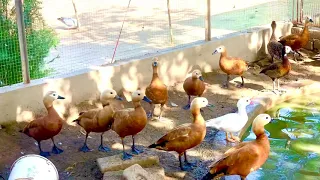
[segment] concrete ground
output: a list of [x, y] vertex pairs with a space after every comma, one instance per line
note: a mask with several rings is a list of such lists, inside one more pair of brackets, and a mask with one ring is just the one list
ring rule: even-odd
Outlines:
[[[178, 125], [191, 122], [191, 113], [182, 109], [182, 106], [187, 103], [187, 97], [184, 92], [182, 86], [182, 82], [178, 82], [175, 86], [169, 87], [169, 100], [163, 115], [165, 122], [160, 122], [149, 120], [148, 124], [144, 130], [136, 136], [136, 142], [139, 148], [143, 148], [148, 151], [159, 156], [161, 165], [164, 167], [167, 179], [198, 179], [207, 172], [207, 168], [211, 163], [219, 158], [225, 150], [234, 144], [230, 143], [226, 143], [223, 132], [208, 128], [205, 140], [198, 146], [187, 151], [190, 161], [197, 161], [198, 167], [189, 172], [182, 172], [179, 168], [179, 163], [176, 152], [167, 152], [147, 149], [146, 147], [154, 142], [168, 131]], [[55, 137], [56, 142], [64, 151], [62, 154], [49, 157], [58, 169], [61, 180], [72, 180], [101, 179], [102, 175], [97, 166], [96, 159], [121, 153], [122, 146], [121, 141], [114, 132], [110, 131], [104, 134], [104, 144], [110, 146], [113, 151], [106, 153], [98, 152], [97, 148], [99, 144], [100, 134], [91, 133], [88, 142], [88, 146], [94, 150], [88, 153], [78, 152], [78, 148], [82, 146], [84, 139], [84, 135], [78, 126], [73, 126], [65, 124], [60, 134]], [[205, 108], [203, 115], [205, 119], [209, 119], [223, 115], [232, 112], [236, 111], [236, 103], [239, 98], [243, 96], [258, 96], [264, 93], [260, 90], [272, 88], [272, 81], [267, 77], [259, 74], [259, 66], [248, 71], [245, 76], [245, 87], [241, 89], [234, 86], [242, 80], [238, 77], [232, 77], [230, 89], [224, 89], [220, 86], [226, 79], [226, 75], [217, 71], [203, 75], [205, 80], [208, 84], [207, 89], [204, 95], [215, 107], [210, 109]], [[22, 124], [14, 125], [4, 125], [0, 131], [0, 173], [5, 176], [9, 175], [10, 167], [16, 159], [25, 154], [33, 154], [39, 152], [34, 140], [18, 132], [23, 126]], [[306, 57], [305, 61], [296, 62], [292, 61], [292, 70], [289, 75], [281, 80], [281, 85], [289, 84], [292, 82], [298, 82], [307, 79], [315, 82], [320, 80], [320, 62]], [[96, 107], [88, 102], [84, 102], [76, 106], [80, 111], [90, 109]], [[50, 150], [52, 146], [50, 141], [43, 141], [43, 150]], [[130, 137], [125, 139], [126, 148], [129, 149], [132, 142]], [[149, 104], [143, 103], [144, 110], [149, 110]], [[131, 103], [121, 102], [127, 107], [132, 107]], [[314, 53], [306, 52], [307, 57], [313, 57]], [[171, 107], [171, 101], [179, 106], [177, 107]], [[261, 60], [258, 64], [265, 64]], [[64, 117], [68, 119], [68, 113]], [[254, 179], [252, 176], [248, 179]]]

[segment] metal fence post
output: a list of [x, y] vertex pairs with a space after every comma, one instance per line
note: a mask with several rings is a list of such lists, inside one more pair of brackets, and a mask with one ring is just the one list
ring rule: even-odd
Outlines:
[[206, 0], [207, 4], [206, 2], [206, 9], [207, 7], [206, 11], [205, 26], [205, 41], [211, 41], [211, 14], [210, 1], [212, 0]]
[[22, 67], [22, 71], [23, 81], [25, 84], [30, 83], [30, 77], [28, 60], [27, 47], [26, 36], [24, 23], [23, 10], [23, 0], [15, 0], [16, 13], [18, 29], [19, 43], [20, 49], [21, 63]]

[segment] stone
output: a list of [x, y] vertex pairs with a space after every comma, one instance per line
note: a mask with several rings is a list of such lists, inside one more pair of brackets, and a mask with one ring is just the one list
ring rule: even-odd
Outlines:
[[[131, 166], [123, 171], [112, 171], [104, 173], [103, 180], [112, 180], [127, 179], [129, 180], [134, 179], [135, 175], [131, 175], [129, 178], [125, 177], [133, 173], [136, 174], [138, 173], [136, 172], [143, 172], [138, 174], [140, 174], [145, 175], [141, 177], [148, 176], [147, 179], [161, 180], [165, 179], [165, 174], [164, 169], [160, 166], [158, 166], [158, 165], [143, 169], [140, 165], [136, 164], [132, 166]], [[147, 174], [145, 173], [146, 171], [147, 173]]]
[[132, 159], [124, 161], [121, 159], [122, 155], [122, 154], [115, 155], [97, 159], [98, 166], [101, 172], [104, 173], [110, 171], [116, 171], [123, 170], [135, 164], [138, 164], [144, 168], [151, 167], [149, 166], [159, 165], [159, 158], [158, 156], [150, 155], [143, 153], [142, 154], [135, 156], [132, 157]]

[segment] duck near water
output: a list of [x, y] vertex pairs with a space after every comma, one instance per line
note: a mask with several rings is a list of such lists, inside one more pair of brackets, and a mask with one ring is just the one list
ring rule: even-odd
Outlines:
[[[234, 134], [231, 133], [235, 133], [238, 132], [244, 127], [248, 120], [248, 116], [246, 111], [246, 107], [250, 104], [253, 104], [253, 102], [250, 98], [246, 97], [242, 97], [244, 98], [239, 99], [237, 103], [238, 111], [239, 112], [226, 114], [225, 115], [212, 119], [206, 121], [206, 126], [208, 127], [212, 127], [219, 130], [225, 131], [226, 135], [226, 140], [230, 142], [240, 142], [240, 138], [232, 135]], [[231, 140], [228, 136], [229, 132], [231, 136]]]
[[273, 20], [271, 24], [272, 30], [272, 34], [270, 38], [268, 45], [267, 43], [267, 48], [269, 55], [270, 53], [271, 58], [271, 62], [273, 63], [275, 58], [282, 60], [285, 53], [283, 52], [284, 50], [284, 46], [279, 42], [278, 41], [275, 36], [276, 22], [274, 21]]
[[82, 112], [79, 113], [79, 117], [75, 120], [72, 122], [75, 122], [80, 126], [86, 131], [86, 135], [84, 144], [80, 149], [80, 151], [85, 152], [89, 152], [90, 150], [87, 145], [87, 139], [90, 132], [100, 132], [101, 134], [101, 140], [100, 145], [98, 149], [99, 151], [106, 152], [110, 151], [109, 147], [103, 146], [103, 134], [110, 129], [113, 122], [114, 109], [110, 103], [111, 100], [114, 99], [122, 100], [122, 98], [118, 96], [115, 90], [111, 89], [106, 89], [108, 90], [103, 91], [100, 96], [100, 101], [102, 102], [103, 108], [101, 109], [93, 109], [88, 111]]
[[[183, 170], [187, 170], [191, 169], [195, 165], [187, 161], [186, 149], [187, 150], [194, 147], [200, 144], [203, 140], [206, 134], [206, 129], [205, 122], [200, 112], [200, 108], [204, 107], [209, 106], [207, 98], [202, 97], [196, 97], [191, 104], [191, 110], [193, 117], [193, 122], [191, 123], [183, 124], [175, 128], [162, 137], [155, 143], [149, 146], [149, 148], [155, 148], [160, 150], [169, 151], [176, 151], [179, 156], [180, 168]], [[181, 158], [184, 154], [186, 164], [183, 167]]]
[[[276, 94], [278, 90], [280, 92], [286, 90], [280, 90], [279, 78], [283, 77], [289, 73], [291, 69], [291, 65], [289, 60], [286, 54], [292, 51], [290, 47], [289, 46], [285, 46], [285, 54], [284, 54], [282, 62], [274, 63], [270, 65], [263, 69], [263, 70], [259, 73], [264, 74], [271, 78], [273, 82], [273, 88], [272, 92]], [[277, 91], [276, 90], [275, 88], [276, 84], [275, 80], [277, 80]]]
[[304, 28], [301, 34], [291, 34], [280, 38], [279, 42], [283, 45], [286, 46], [290, 46], [293, 51], [301, 56], [303, 56], [297, 51], [300, 49], [306, 46], [308, 42], [310, 37], [309, 33], [309, 29], [310, 23], [313, 23], [313, 21], [312, 19], [307, 17], [305, 21]]
[[205, 85], [204, 80], [202, 76], [202, 74], [200, 70], [194, 70], [192, 73], [191, 77], [186, 78], [183, 84], [183, 87], [185, 91], [188, 96], [188, 104], [182, 108], [186, 110], [190, 109], [191, 97], [192, 96], [196, 96], [201, 97], [204, 92], [205, 88]]
[[272, 121], [271, 117], [267, 114], [259, 114], [254, 120], [252, 125], [252, 129], [255, 135], [256, 135], [256, 139], [252, 141], [248, 142], [243, 142], [231, 148], [224, 153], [223, 157], [216, 162], [211, 166], [209, 172], [201, 180], [210, 180], [218, 176], [231, 175], [240, 175], [241, 179], [245, 179], [250, 173], [256, 170], [262, 166], [268, 158], [270, 150], [270, 144], [264, 128], [265, 125]]
[[132, 145], [131, 149], [133, 154], [139, 154], [143, 152], [142, 150], [138, 150], [135, 146], [135, 138], [134, 140], [135, 135], [142, 131], [146, 125], [147, 123], [147, 116], [145, 111], [141, 105], [139, 101], [143, 100], [149, 103], [153, 102], [148, 98], [145, 95], [141, 90], [138, 90], [132, 93], [132, 100], [134, 107], [134, 109], [131, 108], [119, 110], [115, 111], [114, 116], [114, 122], [112, 125], [112, 130], [113, 130], [118, 134], [122, 141], [123, 149], [123, 155], [122, 159], [127, 160], [132, 158], [131, 154], [125, 152], [124, 145], [124, 138], [127, 136], [132, 136], [133, 145]]
[[161, 120], [162, 112], [163, 112], [163, 108], [166, 103], [168, 99], [168, 93], [167, 86], [163, 83], [159, 77], [158, 72], [158, 68], [159, 64], [157, 56], [156, 58], [154, 58], [152, 63], [153, 73], [152, 79], [150, 84], [146, 89], [145, 93], [148, 98], [153, 102], [150, 104], [151, 108], [150, 112], [148, 113], [148, 117], [152, 117], [153, 116], [154, 104], [161, 104], [160, 114], [159, 116], [159, 120]]
[[44, 96], [43, 101], [44, 105], [47, 110], [48, 114], [46, 116], [38, 118], [32, 121], [25, 126], [23, 130], [19, 131], [33, 138], [37, 141], [40, 153], [40, 155], [46, 157], [51, 155], [49, 154], [51, 153], [42, 151], [41, 145], [41, 141], [44, 140], [51, 139], [53, 143], [52, 153], [57, 154], [59, 154], [63, 152], [63, 150], [59, 149], [56, 145], [54, 141], [54, 136], [55, 136], [60, 133], [63, 123], [62, 119], [56, 111], [53, 106], [53, 101], [57, 100], [58, 99], [65, 99], [65, 98], [59, 95], [54, 91], [50, 91]]
[[237, 75], [241, 77], [242, 81], [242, 83], [237, 87], [243, 87], [244, 85], [244, 78], [243, 76], [244, 72], [248, 70], [248, 63], [244, 60], [240, 58], [235, 57], [231, 57], [227, 56], [227, 51], [224, 45], [221, 46], [217, 47], [213, 53], [211, 54], [214, 54], [221, 53], [219, 63], [220, 68], [223, 72], [227, 74], [227, 80], [225, 84], [223, 86], [227, 88], [229, 87], [229, 83], [230, 75]]

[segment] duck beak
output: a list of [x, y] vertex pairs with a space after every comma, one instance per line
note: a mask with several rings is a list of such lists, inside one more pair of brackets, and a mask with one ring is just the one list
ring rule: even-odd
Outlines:
[[276, 119], [272, 118], [271, 119], [270, 123], [275, 123], [276, 121]]
[[115, 99], [122, 101], [123, 101], [123, 98], [117, 95], [116, 94]]
[[198, 78], [202, 81], [204, 81], [203, 77], [201, 76]]
[[59, 95], [58, 96], [57, 100], [58, 99], [65, 99], [65, 98]]
[[145, 98], [141, 99], [149, 103], [152, 103], [152, 101], [146, 96], [143, 97]]
[[159, 64], [156, 62], [154, 62], [153, 65], [155, 67]]
[[218, 53], [218, 51], [216, 50], [211, 54], [213, 55]]
[[214, 105], [209, 103], [205, 106], [208, 107], [214, 107]]
[[314, 21], [312, 19], [308, 19], [310, 20], [308, 21], [313, 23]]

